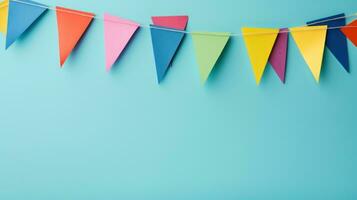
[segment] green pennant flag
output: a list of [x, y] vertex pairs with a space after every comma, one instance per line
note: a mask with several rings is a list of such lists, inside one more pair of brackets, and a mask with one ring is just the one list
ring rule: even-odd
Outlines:
[[208, 78], [217, 61], [225, 47], [230, 37], [230, 33], [222, 33], [202, 32], [193, 32], [192, 35], [194, 46], [195, 48], [196, 58], [199, 68], [201, 83], [204, 84]]

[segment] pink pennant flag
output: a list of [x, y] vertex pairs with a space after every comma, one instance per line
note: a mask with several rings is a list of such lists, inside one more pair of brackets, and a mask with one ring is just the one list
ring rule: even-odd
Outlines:
[[109, 71], [118, 58], [125, 48], [136, 31], [140, 25], [132, 21], [124, 19], [114, 16], [108, 14], [104, 14], [104, 36], [105, 40], [106, 62], [106, 70]]

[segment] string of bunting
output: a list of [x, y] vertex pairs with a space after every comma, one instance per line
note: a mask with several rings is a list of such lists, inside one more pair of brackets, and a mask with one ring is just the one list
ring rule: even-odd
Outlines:
[[259, 28], [243, 27], [240, 33], [218, 32], [193, 32], [185, 30], [189, 20], [189, 16], [153, 16], [151, 25], [144, 25], [131, 20], [125, 19], [105, 13], [102, 17], [98, 17], [93, 13], [80, 11], [57, 6], [52, 7], [30, 0], [4, 0], [0, 5], [0, 31], [6, 38], [6, 50], [23, 34], [27, 31], [36, 20], [48, 10], [52, 10], [56, 12], [58, 31], [60, 63], [61, 68], [91, 23], [93, 19], [104, 20], [104, 35], [106, 68], [109, 72], [116, 61], [130, 42], [133, 36], [140, 27], [150, 29], [158, 83], [163, 80], [186, 34], [192, 35], [199, 70], [201, 83], [204, 84], [208, 78], [218, 59], [221, 55], [230, 37], [243, 37], [252, 67], [256, 82], [259, 85], [268, 62], [269, 62], [281, 81], [285, 84], [285, 77], [289, 34], [292, 36], [303, 57], [317, 82], [319, 82], [325, 45], [331, 52], [345, 70], [349, 73], [350, 67], [346, 37], [357, 47], [357, 19], [346, 25], [346, 18], [357, 18], [357, 13], [352, 15], [339, 14], [308, 22], [304, 25], [291, 28]]

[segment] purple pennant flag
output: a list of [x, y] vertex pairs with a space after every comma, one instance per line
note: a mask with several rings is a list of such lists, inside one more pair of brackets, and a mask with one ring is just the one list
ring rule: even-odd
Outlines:
[[287, 55], [288, 37], [288, 29], [284, 28], [285, 29], [280, 29], [280, 33], [279, 33], [269, 59], [269, 63], [270, 63], [282, 82], [285, 83], [286, 62]]

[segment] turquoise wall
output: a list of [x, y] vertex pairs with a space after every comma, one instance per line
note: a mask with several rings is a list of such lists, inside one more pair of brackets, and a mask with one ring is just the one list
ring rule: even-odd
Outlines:
[[[156, 200], [178, 199], [193, 200], [231, 200], [242, 199], [257, 200], [302, 199], [306, 200], [357, 199], [357, 122], [357, 49], [349, 42], [351, 74], [347, 74], [327, 49], [320, 84], [317, 85], [291, 37], [289, 41], [287, 83], [282, 85], [272, 69], [268, 67], [260, 86], [256, 86], [242, 38], [232, 38], [208, 82], [203, 88], [200, 84], [191, 36], [186, 38], [164, 82], [160, 85], [156, 85], [156, 76], [149, 29], [141, 29], [111, 73], [106, 73], [104, 65], [103, 22], [95, 20], [80, 44], [62, 69], [59, 68], [59, 62], [55, 13], [50, 10], [21, 38], [8, 51], [0, 50], [0, 199], [9, 200], [95, 200], [99, 199]], [[41, 0], [50, 5], [59, 5], [99, 13], [107, 12], [148, 24], [152, 15], [165, 15], [186, 14], [190, 16], [188, 30], [207, 31], [226, 31], [239, 32], [242, 26], [265, 27], [281, 27], [302, 25], [307, 21], [344, 12], [348, 15], [357, 11], [357, 0], [302, 0], [298, 1], [278, 0], [173, 0], [104, 0]], [[0, 38], [0, 43], [4, 46], [4, 39]]]

